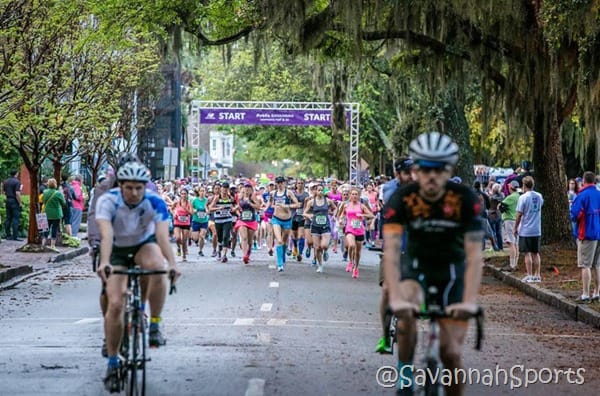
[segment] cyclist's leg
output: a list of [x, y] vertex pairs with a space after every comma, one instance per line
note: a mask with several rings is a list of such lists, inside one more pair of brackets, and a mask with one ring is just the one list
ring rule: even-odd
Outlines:
[[[466, 335], [469, 323], [465, 320], [449, 319], [439, 319], [440, 331], [440, 357], [445, 368], [454, 372], [458, 369], [462, 369], [461, 351]], [[454, 382], [448, 387], [446, 387], [446, 395], [462, 395], [463, 391], [463, 383], [460, 381]], [[460, 379], [460, 375], [456, 377]]]
[[[166, 275], [155, 275], [151, 276], [146, 276], [141, 278], [147, 278], [142, 285], [147, 284], [147, 289], [145, 293], [148, 299], [150, 307], [150, 330], [157, 329], [161, 319], [161, 315], [166, 297], [167, 287], [167, 279]], [[164, 258], [158, 244], [154, 242], [150, 242], [141, 246], [134, 258], [136, 264], [145, 269], [152, 270], [164, 270], [166, 267]]]
[[[108, 277], [106, 284], [106, 294], [107, 306], [106, 313], [104, 317], [104, 326], [107, 352], [109, 357], [117, 356], [120, 342], [123, 332], [124, 297], [126, 293], [127, 285], [127, 276], [114, 274]], [[115, 269], [125, 269], [125, 267], [119, 266], [114, 266]]]
[[[411, 315], [397, 317], [396, 333], [396, 337], [398, 365], [398, 369], [402, 374], [402, 378], [405, 378], [404, 387], [412, 382], [412, 368], [417, 340], [417, 320]], [[406, 279], [399, 282], [399, 290], [401, 298], [418, 306], [422, 304], [424, 297], [422, 286], [415, 279]], [[402, 390], [402, 383], [399, 383], [400, 390]]]

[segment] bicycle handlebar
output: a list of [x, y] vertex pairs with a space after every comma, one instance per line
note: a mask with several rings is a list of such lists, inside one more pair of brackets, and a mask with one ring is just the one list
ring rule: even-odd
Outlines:
[[174, 282], [177, 273], [173, 269], [169, 271], [165, 270], [153, 270], [143, 269], [138, 267], [130, 268], [126, 270], [112, 269], [112, 272], [109, 267], [105, 267], [105, 271], [107, 278], [111, 273], [114, 274], [125, 275], [132, 276], [130, 275], [137, 276], [158, 275], [169, 274], [170, 287], [169, 288], [169, 296], [177, 292], [176, 286]]
[[[476, 319], [476, 335], [475, 350], [481, 350], [482, 341], [484, 336], [483, 331], [484, 311], [482, 307], [478, 307], [477, 311], [474, 313], [466, 312], [462, 313], [461, 318], [468, 319]], [[418, 319], [422, 319], [431, 318], [436, 319], [452, 318], [453, 316], [449, 314], [444, 310], [439, 307], [435, 307], [424, 310], [417, 312], [415, 312], [414, 317]]]

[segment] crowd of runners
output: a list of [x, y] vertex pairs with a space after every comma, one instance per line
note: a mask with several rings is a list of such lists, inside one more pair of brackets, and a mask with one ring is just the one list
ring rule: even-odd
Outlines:
[[275, 258], [277, 271], [284, 271], [286, 260], [307, 261], [321, 274], [331, 253], [343, 255], [343, 260], [347, 262], [346, 272], [351, 272], [353, 278], [359, 278], [359, 267], [362, 248], [374, 245], [379, 238], [379, 213], [382, 206], [377, 183], [369, 184], [361, 188], [333, 179], [308, 181], [280, 176], [266, 183], [260, 183], [252, 179], [244, 179], [199, 183], [193, 183], [188, 179], [156, 184], [157, 193], [162, 196], [170, 210], [172, 241], [177, 245], [177, 256], [184, 262], [194, 255], [204, 257], [210, 256], [224, 263], [233, 258], [239, 258], [247, 265], [251, 264], [253, 252], [265, 248], [269, 255]]

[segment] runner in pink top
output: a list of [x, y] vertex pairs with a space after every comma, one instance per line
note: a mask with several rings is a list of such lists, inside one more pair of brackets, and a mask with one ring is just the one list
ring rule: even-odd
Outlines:
[[340, 213], [340, 219], [346, 218], [346, 225], [344, 230], [346, 239], [346, 245], [348, 249], [348, 255], [349, 261], [346, 268], [346, 272], [352, 271], [352, 278], [359, 278], [359, 272], [358, 268], [360, 259], [362, 245], [365, 240], [365, 231], [364, 220], [373, 218], [374, 216], [369, 207], [361, 203], [359, 198], [360, 194], [358, 188], [354, 187], [350, 191], [350, 198], [349, 202], [345, 204]]

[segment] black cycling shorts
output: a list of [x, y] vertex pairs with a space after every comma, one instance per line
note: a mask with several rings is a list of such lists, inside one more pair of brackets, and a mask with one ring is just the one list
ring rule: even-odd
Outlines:
[[428, 268], [419, 268], [417, 264], [406, 255], [403, 255], [401, 262], [401, 280], [411, 279], [416, 281], [421, 285], [424, 295], [427, 296], [427, 290], [433, 285], [437, 290], [436, 298], [432, 301], [425, 301], [429, 304], [434, 302], [443, 308], [451, 304], [462, 302], [463, 298], [465, 265], [450, 263]]
[[122, 266], [131, 267], [135, 266], [134, 258], [137, 253], [143, 245], [150, 243], [156, 243], [156, 239], [155, 235], [152, 235], [142, 243], [134, 246], [128, 247], [119, 247], [113, 246], [110, 261], [112, 266]]

